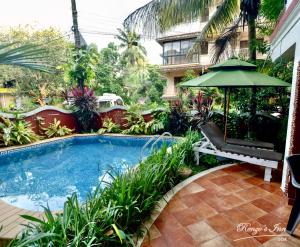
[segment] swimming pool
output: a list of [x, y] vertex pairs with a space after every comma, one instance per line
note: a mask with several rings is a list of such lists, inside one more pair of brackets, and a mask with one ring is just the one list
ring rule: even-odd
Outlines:
[[[6, 152], [0, 152], [0, 199], [12, 205], [25, 209], [39, 211], [43, 210], [42, 206], [49, 206], [51, 210], [58, 210], [62, 209], [67, 197], [76, 192], [80, 201], [84, 201], [88, 192], [92, 192], [100, 182], [104, 177], [107, 170], [112, 170], [116, 172], [124, 172], [127, 168], [135, 165], [139, 162], [141, 150], [150, 137], [141, 137], [91, 136], [76, 136], [69, 138], [31, 146]], [[149, 155], [151, 144], [144, 151], [144, 156]], [[170, 144], [171, 140], [169, 138], [166, 142]], [[157, 144], [160, 146], [162, 141]]]

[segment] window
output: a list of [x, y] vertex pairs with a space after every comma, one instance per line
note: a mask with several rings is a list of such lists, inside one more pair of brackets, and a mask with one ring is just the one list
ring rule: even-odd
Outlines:
[[202, 42], [201, 45], [201, 50], [200, 51], [201, 55], [207, 55], [208, 53], [208, 42]]
[[209, 19], [209, 8], [204, 8], [206, 9], [202, 12], [204, 13], [201, 13], [201, 19], [200, 17], [201, 22], [207, 22]]
[[180, 41], [176, 41], [178, 42], [173, 42], [173, 50], [172, 48], [173, 53], [171, 54], [176, 55], [177, 55], [181, 53], [180, 50]]
[[189, 40], [183, 40], [185, 41], [181, 41], [181, 51], [182, 53], [187, 54], [189, 49], [190, 49], [191, 45], [191, 41]]
[[240, 41], [240, 49], [244, 49], [248, 48], [248, 40], [243, 40], [245, 41]]
[[170, 41], [169, 43], [165, 43], [164, 46], [164, 55], [171, 55], [172, 49], [172, 44]]
[[190, 59], [187, 58], [187, 54], [189, 50], [193, 44], [195, 39], [186, 39], [188, 40], [183, 40], [171, 42], [164, 43], [163, 48], [163, 64], [165, 65], [180, 64], [186, 64], [191, 62], [196, 63], [194, 62], [199, 62], [199, 58], [198, 54], [193, 54], [192, 58]]

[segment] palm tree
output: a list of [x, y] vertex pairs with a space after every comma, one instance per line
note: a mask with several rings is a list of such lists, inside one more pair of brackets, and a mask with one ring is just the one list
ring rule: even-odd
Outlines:
[[46, 72], [50, 72], [50, 66], [40, 62], [45, 57], [44, 54], [45, 50], [39, 46], [32, 44], [19, 45], [19, 47], [17, 43], [11, 43], [7, 44], [0, 44], [0, 65], [10, 65], [23, 67], [40, 71]]
[[126, 28], [122, 29], [118, 29], [119, 34], [115, 37], [121, 42], [120, 47], [124, 49], [123, 54], [122, 52], [122, 57], [126, 64], [133, 66], [137, 65], [140, 66], [144, 63], [146, 58], [145, 57], [147, 53], [145, 47], [142, 46], [140, 42], [141, 37], [134, 31], [130, 31], [130, 30]]
[[[139, 28], [145, 31], [150, 36], [165, 32], [172, 27], [182, 23], [190, 23], [198, 20], [207, 8], [214, 6], [218, 3], [218, 8], [201, 31], [189, 53], [191, 54], [201, 49], [201, 43], [211, 38], [215, 38], [215, 53], [213, 57], [213, 63], [217, 62], [226, 48], [236, 36], [236, 32], [239, 26], [247, 24], [248, 30], [249, 60], [256, 61], [256, 19], [258, 18], [261, 2], [264, 0], [153, 0], [132, 13], [124, 20], [124, 25], [128, 28]], [[251, 106], [250, 115], [253, 122], [256, 112], [256, 90], [254, 87], [251, 99]], [[276, 5], [276, 0], [271, 0]]]
[[258, 16], [261, 0], [152, 0], [151, 2], [136, 10], [127, 17], [124, 23], [127, 28], [137, 27], [142, 29], [149, 35], [156, 35], [159, 33], [163, 33], [172, 27], [182, 23], [187, 23], [197, 21], [207, 8], [214, 6], [219, 3], [218, 8], [201, 31], [192, 50], [200, 49], [202, 42], [213, 37], [216, 38], [216, 53], [213, 61], [217, 61], [220, 55], [225, 49], [234, 36], [235, 32], [240, 25], [248, 24], [249, 48], [249, 59], [254, 60], [256, 59], [256, 49], [255, 45], [256, 37], [256, 28], [255, 21]]

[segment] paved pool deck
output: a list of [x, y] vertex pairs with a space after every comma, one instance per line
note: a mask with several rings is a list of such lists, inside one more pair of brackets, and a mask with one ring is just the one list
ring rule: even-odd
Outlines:
[[288, 204], [287, 199], [280, 189], [280, 182], [281, 176], [273, 171], [274, 179], [270, 183], [264, 182], [263, 178], [264, 170], [257, 166], [248, 164], [242, 164], [229, 167], [208, 174], [195, 180], [176, 193], [161, 213], [149, 230], [149, 234], [145, 237], [142, 247], [193, 247], [197, 246], [210, 247], [222, 247], [239, 246], [243, 247], [262, 246], [278, 247], [289, 246], [293, 247], [300, 246], [300, 225], [297, 229], [295, 238], [290, 236], [283, 231], [287, 223], [291, 208]]

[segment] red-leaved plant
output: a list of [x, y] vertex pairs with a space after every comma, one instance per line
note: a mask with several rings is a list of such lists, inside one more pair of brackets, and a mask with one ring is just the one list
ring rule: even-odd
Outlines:
[[198, 124], [196, 125], [200, 125], [208, 121], [212, 115], [212, 111], [213, 99], [212, 97], [208, 96], [205, 97], [202, 91], [199, 91], [197, 97], [193, 98], [194, 107], [197, 112], [196, 113], [194, 116], [194, 121]]
[[77, 118], [80, 127], [82, 131], [86, 132], [91, 130], [96, 126], [98, 115], [99, 115], [97, 111], [98, 109], [97, 100], [94, 94], [93, 90], [86, 87], [82, 88], [78, 87], [72, 90], [72, 94], [74, 98], [74, 101], [73, 106], [75, 109], [75, 114]]

